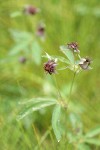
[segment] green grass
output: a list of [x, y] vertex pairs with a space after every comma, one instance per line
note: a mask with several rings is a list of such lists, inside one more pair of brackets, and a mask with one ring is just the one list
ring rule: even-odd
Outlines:
[[[93, 60], [93, 69], [90, 71], [84, 71], [77, 76], [75, 82], [75, 89], [72, 94], [73, 107], [71, 108], [71, 112], [77, 112], [80, 116], [83, 123], [84, 134], [92, 128], [98, 126], [100, 123], [100, 77], [100, 64], [99, 66], [100, 60], [100, 18], [99, 1], [97, 0], [86, 1], [86, 0], [78, 1], [80, 0], [46, 0], [48, 1], [42, 0], [24, 0], [20, 1], [8, 0], [6, 1], [0, 1], [0, 36], [1, 34], [0, 43], [0, 109], [0, 150], [32, 150], [30, 149], [48, 150], [52, 149], [57, 150], [67, 149], [69, 150], [78, 149], [77, 144], [69, 143], [66, 135], [62, 139], [60, 143], [57, 142], [53, 132], [51, 128], [51, 119], [52, 111], [53, 107], [33, 113], [22, 120], [18, 122], [16, 119], [21, 110], [18, 102], [21, 101], [31, 99], [32, 97], [51, 96], [56, 96], [56, 92], [54, 84], [52, 81], [51, 77], [45, 75], [43, 69], [44, 58], [42, 58], [41, 64], [37, 65], [32, 57], [32, 52], [30, 46], [27, 50], [21, 50], [18, 54], [10, 56], [9, 53], [11, 49], [15, 46], [15, 42], [11, 35], [10, 31], [11, 29], [21, 31], [19, 32], [25, 31], [32, 34], [33, 38], [33, 43], [35, 39], [39, 44], [42, 50], [43, 56], [45, 51], [52, 55], [62, 55], [59, 50], [59, 46], [72, 41], [77, 41], [79, 44], [79, 46], [82, 56], [90, 56]], [[59, 74], [56, 75], [59, 87], [62, 91], [62, 95], [66, 96], [68, 92], [68, 87], [70, 86], [73, 74], [69, 71], [59, 71]], [[21, 11], [25, 4], [32, 4], [41, 9], [41, 13], [37, 14], [34, 16], [26, 16], [23, 14], [14, 18], [9, 16], [13, 13], [17, 11]], [[46, 38], [44, 42], [34, 36], [37, 25], [41, 20], [46, 24]], [[72, 130], [72, 129], [68, 122], [68, 117], [67, 119], [65, 115], [62, 120], [68, 131]], [[27, 62], [24, 64], [20, 64], [18, 60], [21, 55], [27, 57]], [[100, 147], [91, 144], [90, 149], [93, 150], [99, 150]], [[76, 110], [76, 106], [78, 106], [79, 111]], [[80, 114], [82, 107], [84, 111]], [[100, 135], [96, 137], [100, 140]]]

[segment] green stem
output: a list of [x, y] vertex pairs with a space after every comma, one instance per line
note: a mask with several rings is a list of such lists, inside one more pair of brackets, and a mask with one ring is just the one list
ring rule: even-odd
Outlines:
[[55, 83], [57, 88], [58, 98], [62, 99], [62, 98], [59, 88], [57, 81], [55, 74], [54, 77]]
[[74, 84], [76, 73], [76, 72], [75, 70], [73, 77], [70, 89], [69, 96], [68, 100], [67, 105], [69, 104], [72, 91], [73, 86]]

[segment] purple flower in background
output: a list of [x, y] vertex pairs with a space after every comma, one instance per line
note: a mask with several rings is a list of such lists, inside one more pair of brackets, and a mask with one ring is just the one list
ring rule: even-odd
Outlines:
[[40, 12], [40, 9], [35, 7], [31, 5], [26, 5], [28, 6], [25, 6], [23, 11], [24, 11], [25, 14], [35, 15], [36, 13]]
[[37, 32], [36, 31], [37, 36], [44, 36], [45, 32], [45, 24], [42, 23], [38, 25]]
[[26, 58], [23, 56], [22, 55], [19, 59], [20, 64], [21, 63], [25, 63], [26, 62]]

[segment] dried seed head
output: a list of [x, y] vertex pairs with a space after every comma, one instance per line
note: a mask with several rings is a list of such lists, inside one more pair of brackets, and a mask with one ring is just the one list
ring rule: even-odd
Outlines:
[[50, 60], [44, 64], [44, 70], [51, 75], [51, 74], [56, 72], [56, 68], [57, 64], [55, 60]]
[[67, 43], [68, 49], [71, 49], [75, 52], [80, 52], [78, 49], [78, 43], [76, 42], [72, 42], [68, 44]]
[[34, 15], [40, 11], [40, 9], [35, 7], [31, 5], [27, 5], [26, 7], [25, 5], [23, 12], [26, 14]]
[[89, 58], [81, 58], [81, 59], [79, 63], [80, 67], [84, 70], [89, 70], [90, 68], [89, 67], [91, 63], [91, 59]]

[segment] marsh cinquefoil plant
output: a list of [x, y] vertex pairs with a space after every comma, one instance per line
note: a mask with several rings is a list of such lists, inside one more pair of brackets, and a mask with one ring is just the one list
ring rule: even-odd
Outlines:
[[[20, 103], [26, 105], [25, 109], [22, 112], [18, 117], [18, 119], [21, 119], [27, 115], [33, 112], [49, 106], [54, 105], [55, 105], [52, 115], [52, 127], [55, 135], [58, 142], [60, 141], [62, 136], [62, 132], [60, 124], [60, 120], [61, 110], [64, 109], [65, 109], [65, 111], [69, 109], [69, 102], [71, 101], [70, 97], [71, 95], [74, 82], [75, 77], [80, 71], [85, 70], [89, 70], [91, 69], [90, 64], [91, 66], [91, 62], [90, 58], [86, 57], [81, 57], [80, 55], [80, 51], [78, 47], [78, 43], [74, 42], [61, 46], [60, 47], [61, 52], [65, 55], [65, 57], [59, 56], [50, 56], [47, 52], [46, 55], [42, 57], [44, 57], [48, 59], [47, 62], [45, 62], [43, 67], [45, 72], [50, 75], [55, 77], [56, 84], [58, 84], [56, 78], [57, 72], [60, 70], [70, 69], [74, 73], [71, 86], [70, 88], [70, 92], [68, 98], [64, 99], [61, 94], [60, 91], [57, 85], [57, 93], [58, 97], [56, 98], [36, 98], [32, 98], [31, 100], [24, 102], [22, 102]], [[64, 67], [62, 68], [57, 69], [59, 65], [58, 66], [58, 61], [64, 64]]]

